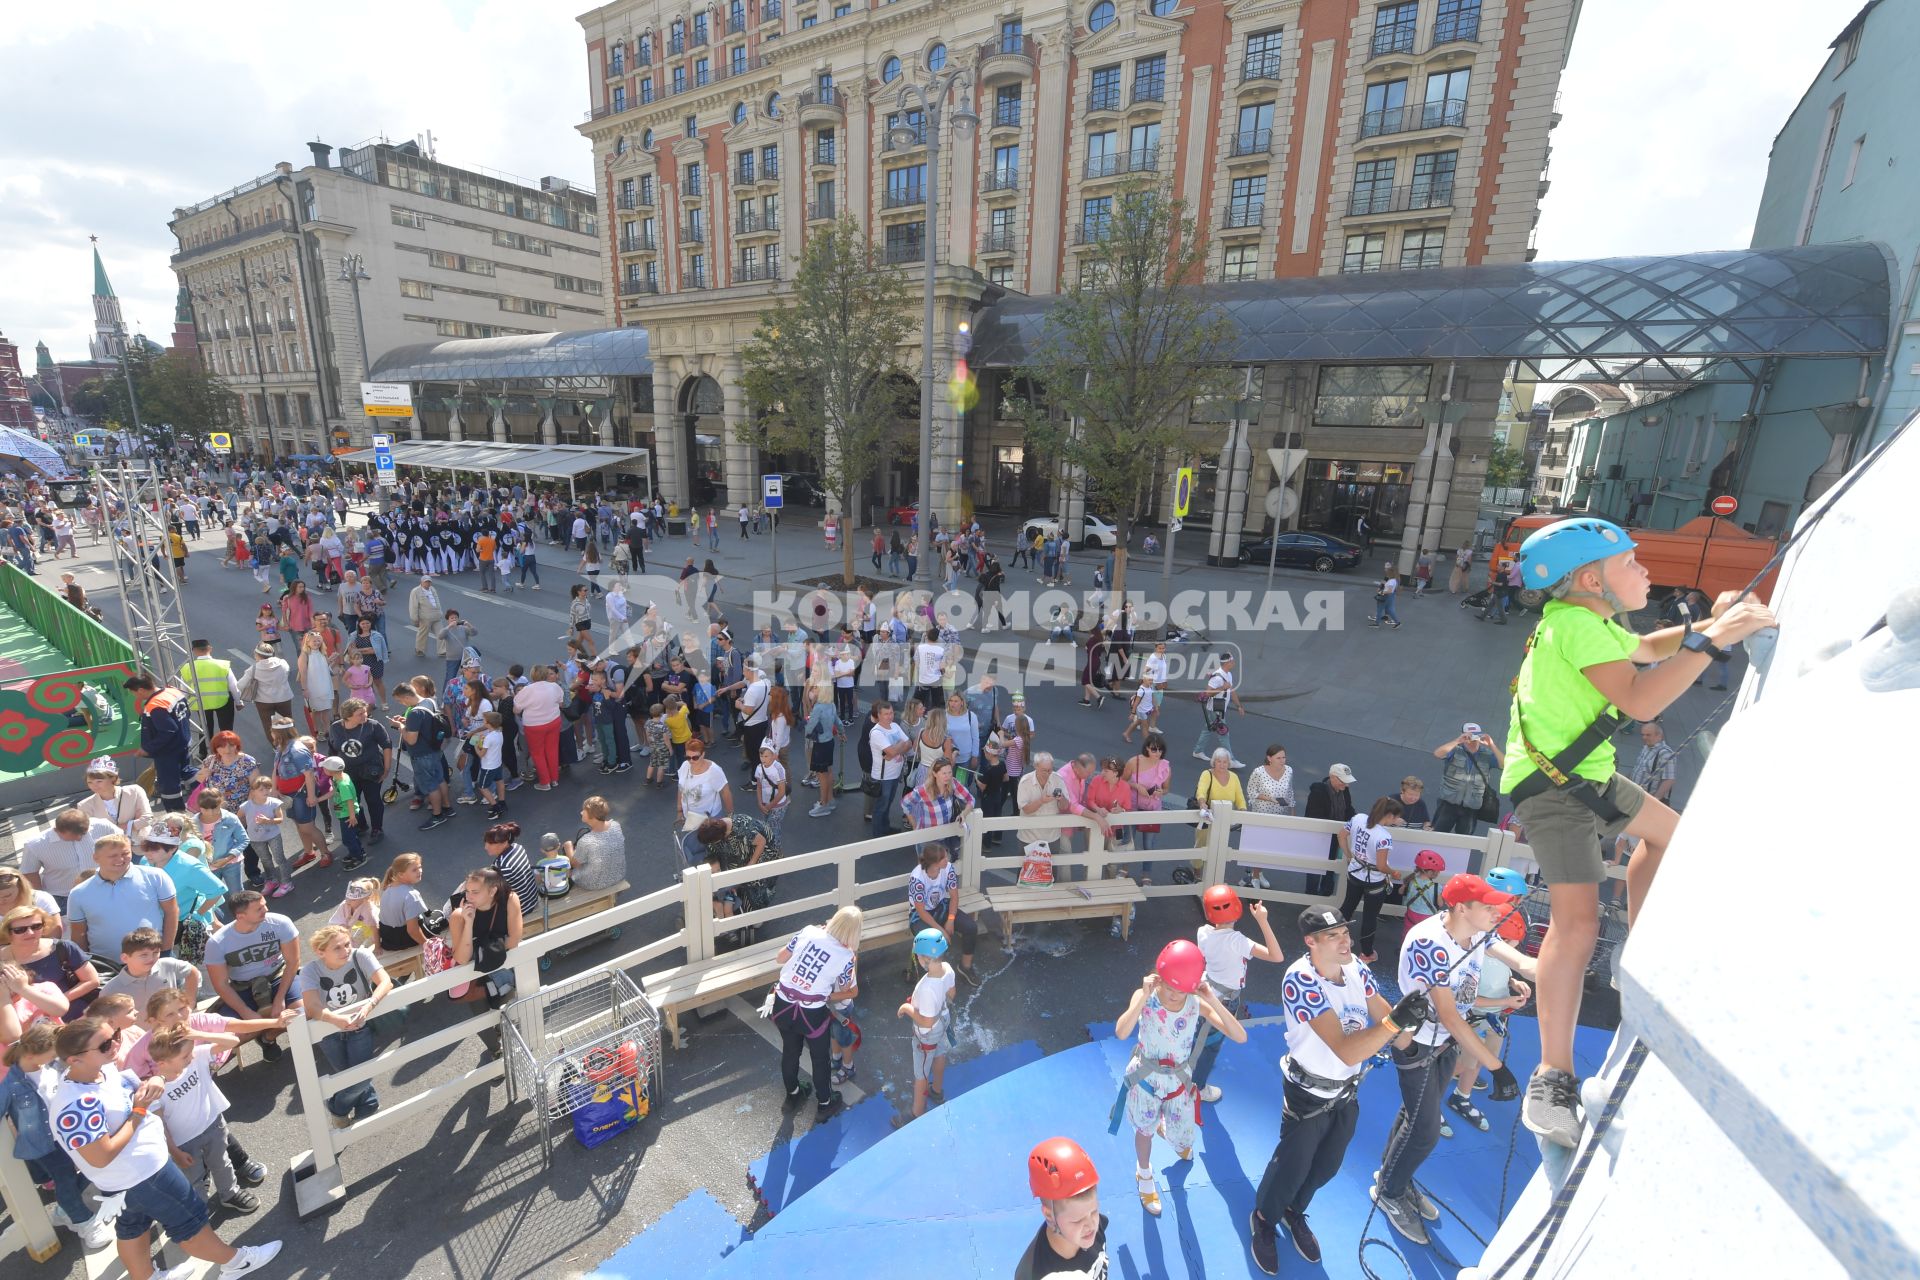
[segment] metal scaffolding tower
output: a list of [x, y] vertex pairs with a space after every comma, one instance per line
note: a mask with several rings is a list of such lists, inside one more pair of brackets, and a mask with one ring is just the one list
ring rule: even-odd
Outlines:
[[96, 498], [110, 523], [114, 570], [119, 581], [126, 636], [148, 672], [160, 683], [183, 689], [192, 712], [188, 722], [192, 741], [189, 758], [197, 758], [206, 751], [205, 733], [197, 691], [179, 676], [193, 655], [183, 594], [168, 569], [168, 521], [160, 470], [149, 461], [123, 458], [103, 465], [97, 474]]

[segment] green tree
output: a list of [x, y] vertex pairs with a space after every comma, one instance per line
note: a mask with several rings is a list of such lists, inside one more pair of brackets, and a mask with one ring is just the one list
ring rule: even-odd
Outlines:
[[[149, 438], [159, 438], [161, 424], [173, 426], [175, 437], [202, 436], [208, 431], [227, 430], [240, 419], [237, 397], [222, 381], [179, 352], [154, 352], [137, 345], [128, 351], [127, 364], [137, 399], [138, 419]], [[89, 380], [76, 390], [72, 403], [77, 414], [118, 422], [123, 429], [131, 430], [136, 417], [128, 405], [127, 374], [118, 373]]]
[[1527, 470], [1527, 459], [1524, 450], [1513, 447], [1503, 442], [1495, 442], [1492, 447], [1485, 482], [1489, 487], [1500, 488], [1517, 487], [1524, 482]]
[[743, 350], [743, 389], [771, 450], [803, 452], [815, 462], [824, 486], [842, 511], [843, 580], [854, 584], [853, 508], [859, 488], [901, 445], [900, 420], [911, 413], [913, 384], [900, 363], [900, 345], [916, 328], [904, 273], [881, 264], [870, 241], [851, 218], [845, 218], [809, 237], [789, 294], [761, 315], [754, 335]]
[[1118, 191], [1110, 218], [1086, 227], [1098, 235], [1082, 254], [1080, 275], [1049, 311], [1044, 335], [1028, 364], [1015, 372], [1015, 384], [1033, 387], [1037, 394], [1012, 398], [1010, 406], [1025, 428], [1028, 444], [1045, 457], [1065, 464], [1084, 479], [1085, 491], [1112, 505], [1121, 525], [1112, 589], [1115, 600], [1124, 596], [1128, 551], [1135, 525], [1151, 502], [1153, 481], [1163, 464], [1184, 461], [1194, 446], [1189, 421], [1194, 400], [1230, 396], [1235, 384], [1226, 368], [1234, 326], [1203, 288], [1208, 248], [1196, 222], [1164, 187], [1142, 183]]

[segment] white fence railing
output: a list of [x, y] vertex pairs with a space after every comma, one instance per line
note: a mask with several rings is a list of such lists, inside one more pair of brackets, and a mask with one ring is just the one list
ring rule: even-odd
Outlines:
[[[1023, 857], [1017, 843], [1008, 855], [983, 852], [984, 835], [1037, 829], [1056, 832], [1055, 876], [1066, 880], [1102, 874], [1102, 868], [1144, 864], [1154, 869], [1148, 897], [1196, 896], [1212, 883], [1230, 882], [1229, 865], [1242, 860], [1234, 838], [1247, 829], [1267, 828], [1330, 836], [1342, 823], [1238, 811], [1220, 801], [1207, 813], [1193, 809], [1113, 815], [1115, 829], [1160, 823], [1160, 848], [1114, 847], [1086, 817], [985, 817], [975, 811], [962, 822], [780, 858], [773, 864], [712, 873], [703, 862], [687, 869], [678, 884], [627, 901], [585, 919], [530, 937], [506, 956], [518, 999], [541, 990], [540, 957], [587, 941], [617, 926], [662, 925], [659, 937], [604, 962], [599, 968], [635, 970], [638, 982], [721, 955], [719, 941], [732, 932], [791, 919], [819, 920], [843, 905], [903, 907], [911, 865], [861, 881], [856, 864], [875, 855], [908, 854], [930, 840], [957, 836], [962, 842], [957, 864], [963, 892], [1014, 882]], [[292, 1159], [297, 1212], [304, 1217], [346, 1197], [341, 1154], [415, 1117], [436, 1114], [473, 1089], [504, 1075], [499, 1057], [335, 1129], [324, 1101], [352, 1084], [384, 1078], [500, 1024], [498, 1015], [483, 1010], [439, 1030], [404, 1036], [364, 1063], [336, 1072], [325, 1071], [315, 1048], [336, 1029], [297, 1018], [288, 1026], [298, 1094], [310, 1147]], [[715, 918], [713, 892], [774, 875], [788, 877], [819, 868], [833, 869], [832, 888], [732, 917]], [[0, 1189], [33, 1257], [50, 1257], [60, 1246], [25, 1167], [10, 1156], [10, 1143], [0, 1144]], [[1332, 879], [1335, 892], [1240, 888], [1243, 897], [1304, 905], [1339, 902], [1342, 865], [1324, 855], [1248, 851], [1245, 866]], [[1497, 828], [1478, 838], [1421, 831], [1421, 844], [1468, 851], [1478, 871], [1530, 858], [1528, 848]], [[421, 1003], [480, 976], [468, 965], [399, 985], [381, 1008], [383, 1015]], [[1192, 883], [1174, 883], [1168, 873], [1183, 862], [1195, 872]], [[1403, 908], [1389, 905], [1382, 914], [1400, 914]]]

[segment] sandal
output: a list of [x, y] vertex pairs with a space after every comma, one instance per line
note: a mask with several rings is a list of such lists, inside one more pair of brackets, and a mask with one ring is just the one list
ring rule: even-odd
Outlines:
[[1149, 1173], [1136, 1175], [1138, 1193], [1145, 1212], [1156, 1218], [1161, 1215], [1162, 1205], [1154, 1174]]
[[1456, 1114], [1480, 1131], [1487, 1131], [1490, 1127], [1490, 1123], [1485, 1114], [1472, 1104], [1470, 1098], [1451, 1091], [1447, 1100], [1447, 1106]]

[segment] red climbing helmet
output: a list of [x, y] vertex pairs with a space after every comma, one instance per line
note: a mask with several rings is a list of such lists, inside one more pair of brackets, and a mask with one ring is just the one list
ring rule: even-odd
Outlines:
[[1055, 1137], [1042, 1141], [1031, 1150], [1028, 1163], [1030, 1189], [1037, 1198], [1052, 1200], [1067, 1199], [1096, 1186], [1099, 1179], [1096, 1167], [1081, 1147], [1069, 1138]]
[[1445, 869], [1445, 861], [1441, 854], [1431, 849], [1422, 849], [1415, 856], [1415, 868], [1422, 871], [1438, 872]]
[[1196, 991], [1205, 973], [1206, 962], [1203, 954], [1194, 942], [1183, 939], [1176, 939], [1165, 946], [1156, 960], [1156, 972], [1160, 979], [1176, 990], [1187, 994]]
[[1230, 924], [1238, 920], [1242, 913], [1242, 903], [1234, 889], [1224, 883], [1208, 888], [1203, 895], [1203, 908], [1206, 920], [1215, 925]]

